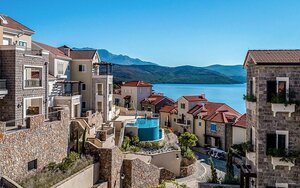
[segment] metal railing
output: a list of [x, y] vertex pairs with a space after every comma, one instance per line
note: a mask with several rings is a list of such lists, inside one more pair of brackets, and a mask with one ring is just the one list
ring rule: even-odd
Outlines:
[[41, 87], [42, 85], [42, 80], [36, 79], [32, 80], [25, 80], [25, 87]]
[[0, 79], [0, 90], [5, 90], [6, 88], [6, 79]]
[[25, 54], [27, 55], [42, 56], [42, 54], [43, 50], [36, 50], [28, 48], [25, 49]]

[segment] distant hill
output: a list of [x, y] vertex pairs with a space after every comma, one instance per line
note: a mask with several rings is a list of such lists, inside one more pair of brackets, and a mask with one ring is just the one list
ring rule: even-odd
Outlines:
[[195, 84], [225, 84], [244, 83], [234, 79], [218, 72], [199, 67], [187, 66], [172, 67], [168, 67], [153, 65], [114, 65], [113, 70], [114, 77], [117, 82], [123, 81], [136, 80], [143, 80], [152, 83], [172, 83]]
[[104, 49], [99, 49], [98, 52], [100, 55], [102, 61], [104, 61], [111, 62], [115, 64], [126, 65], [156, 65], [156, 64], [151, 62], [143, 61], [137, 58], [132, 58], [128, 56], [124, 55], [117, 55], [113, 54], [108, 51]]
[[217, 65], [206, 66], [208, 67], [203, 67], [203, 68], [218, 72], [225, 75], [230, 77], [235, 80], [237, 80], [242, 82], [246, 82], [246, 70], [242, 68], [244, 67], [241, 65], [221, 65], [215, 64]]

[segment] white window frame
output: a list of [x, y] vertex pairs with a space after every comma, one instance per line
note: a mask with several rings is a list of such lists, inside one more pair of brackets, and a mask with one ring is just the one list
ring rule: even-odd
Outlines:
[[278, 94], [278, 83], [281, 81], [286, 82], [286, 99], [289, 100], [288, 96], [289, 98], [289, 77], [276, 77], [276, 91]]
[[285, 144], [286, 144], [285, 148], [288, 149], [289, 143], [288, 144], [289, 140], [289, 131], [281, 130], [276, 130], [276, 147], [278, 150], [278, 135], [285, 135], [286, 136], [285, 139], [286, 137]]
[[256, 143], [255, 138], [256, 134], [255, 131], [255, 127], [252, 126], [251, 128], [252, 130], [252, 136], [251, 140], [253, 145], [257, 144]]
[[[78, 71], [81, 72], [86, 72], [87, 71], [86, 67], [88, 67], [84, 64], [79, 64], [78, 67]], [[79, 67], [82, 66], [83, 67], [83, 71], [80, 71]]]
[[256, 95], [256, 77], [252, 77], [252, 92], [254, 93], [252, 93], [255, 97]]
[[277, 183], [275, 184], [276, 188], [288, 188], [288, 183]]
[[99, 89], [99, 85], [101, 85], [101, 95], [103, 95], [103, 84], [101, 83], [97, 83], [97, 95], [99, 95], [99, 91], [98, 93]]
[[2, 45], [4, 41], [4, 39], [10, 39], [11, 43], [7, 45], [13, 45], [13, 39], [15, 38], [8, 36], [4, 35], [3, 38]]
[[42, 103], [41, 112], [41, 114], [45, 114], [43, 112], [44, 108], [44, 104], [43, 100], [44, 102], [44, 97], [43, 96], [39, 96], [37, 97], [24, 97], [23, 100], [23, 118], [26, 118], [26, 106], [28, 106], [24, 104], [26, 104], [26, 100], [35, 99], [41, 99]]
[[21, 42], [26, 43], [26, 46], [22, 46], [23, 47], [27, 48], [28, 46], [28, 42], [23, 40], [18, 40], [18, 46], [21, 46], [20, 43]]
[[[43, 68], [44, 70], [43, 66], [28, 65], [24, 65], [23, 68], [23, 89], [38, 89], [43, 88], [44, 85], [43, 80], [43, 70], [44, 72]], [[39, 87], [26, 87], [25, 84], [25, 76], [26, 72], [25, 69], [28, 68], [39, 68], [43, 69], [41, 71], [42, 76], [41, 74], [41, 86]]]

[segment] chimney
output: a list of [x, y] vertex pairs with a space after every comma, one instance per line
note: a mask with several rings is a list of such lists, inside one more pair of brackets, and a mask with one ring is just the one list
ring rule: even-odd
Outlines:
[[203, 98], [205, 98], [205, 94], [201, 94], [199, 95]]

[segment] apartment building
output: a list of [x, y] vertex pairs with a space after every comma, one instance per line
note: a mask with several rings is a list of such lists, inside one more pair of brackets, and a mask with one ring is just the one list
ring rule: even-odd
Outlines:
[[81, 50], [73, 49], [65, 45], [58, 48], [66, 56], [71, 58], [70, 69], [71, 74], [70, 78], [69, 87], [74, 88], [76, 84], [81, 88], [75, 89], [75, 93], [79, 91], [82, 96], [81, 101], [81, 111], [85, 112], [89, 110], [97, 111], [102, 113], [104, 121], [110, 121], [113, 117], [113, 110], [112, 97], [113, 86], [112, 65], [111, 63], [101, 62], [100, 57], [97, 50]]
[[171, 105], [175, 102], [173, 100], [164, 95], [160, 93], [153, 93], [153, 94], [146, 98], [141, 101], [141, 110], [151, 111], [151, 112], [155, 113], [159, 113], [160, 109], [161, 109], [165, 106]]
[[160, 111], [160, 127], [166, 127], [171, 128], [175, 133], [180, 134], [184, 132], [190, 132], [194, 134], [198, 137], [198, 144], [203, 147], [208, 146], [215, 147], [220, 149], [227, 150], [233, 143], [233, 137], [236, 138], [233, 134], [233, 124], [237, 122], [241, 115], [236, 111], [229, 106], [223, 103], [216, 103], [207, 101], [204, 95], [197, 96], [184, 96], [180, 98], [176, 103], [176, 105], [171, 105], [163, 107]]
[[48, 72], [49, 70], [48, 79], [48, 107], [67, 105], [70, 110], [70, 118], [81, 117], [81, 81], [71, 80], [71, 76], [70, 65], [72, 59], [57, 48], [53, 47], [49, 45], [34, 41], [32, 43], [32, 48], [39, 50], [45, 50], [49, 51], [49, 66]]
[[246, 117], [247, 127], [247, 140], [252, 143], [253, 147], [246, 154], [247, 159], [246, 164], [241, 167], [241, 187], [300, 187], [300, 181], [299, 155], [300, 147], [300, 131], [299, 127], [300, 111], [298, 104], [300, 89], [299, 75], [300, 71], [300, 50], [249, 50], [244, 61], [244, 66], [247, 71], [247, 113]]
[[0, 77], [1, 87], [0, 92], [1, 96], [0, 103], [0, 120], [4, 121], [13, 120], [20, 120], [17, 124], [22, 127], [24, 118], [32, 115], [41, 114], [47, 114], [48, 111], [47, 106], [47, 88], [48, 78], [47, 74], [48, 70], [49, 52], [44, 50], [36, 50], [31, 48], [31, 44], [32, 42], [31, 37], [34, 33], [34, 31], [16, 21], [8, 16], [0, 15], [0, 62]]
[[127, 108], [131, 108], [137, 110], [142, 110], [141, 104], [142, 100], [143, 100], [148, 97], [152, 94], [152, 85], [146, 82], [142, 81], [128, 81], [130, 82], [125, 82], [121, 85], [121, 89], [114, 93], [114, 101], [115, 105], [120, 106]]

